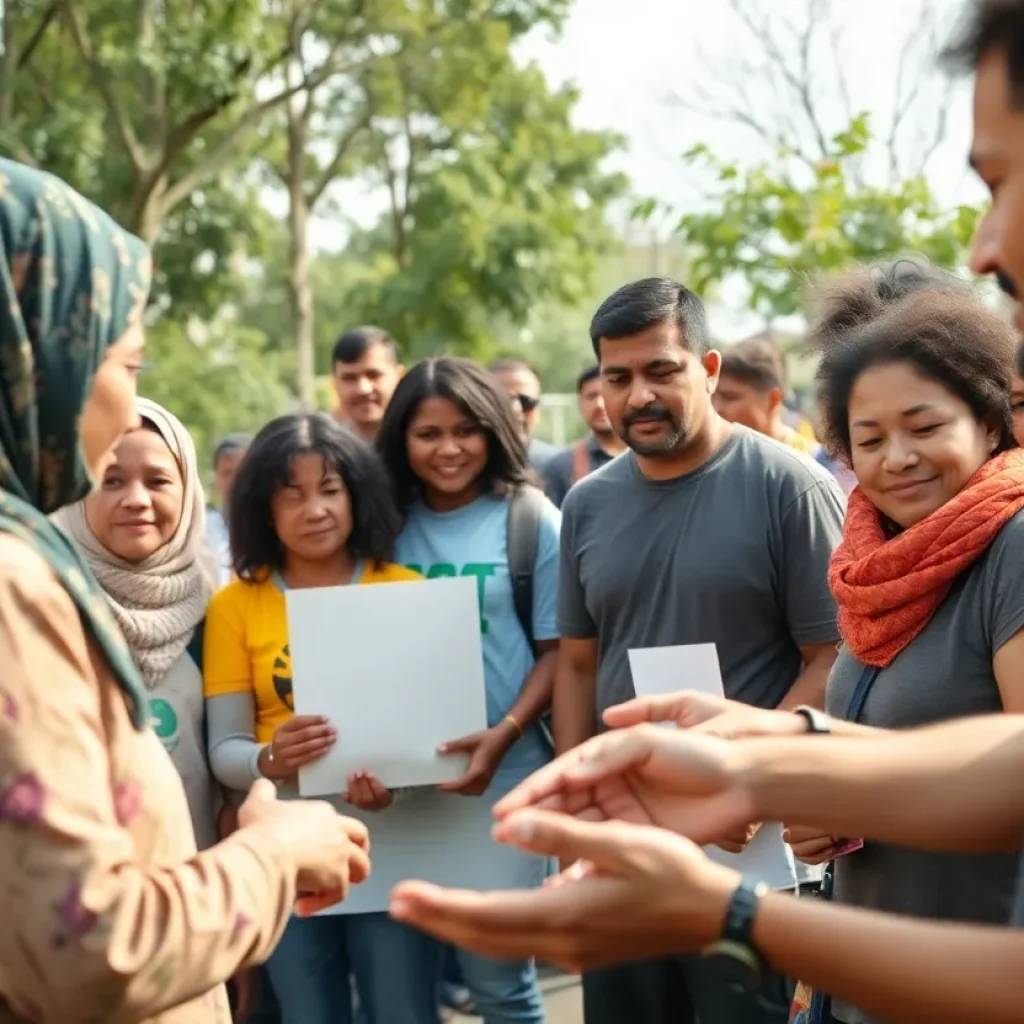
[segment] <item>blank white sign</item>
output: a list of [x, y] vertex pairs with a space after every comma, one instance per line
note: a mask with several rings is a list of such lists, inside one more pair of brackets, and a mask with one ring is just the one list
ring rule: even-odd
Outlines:
[[[725, 696], [716, 645], [712, 644], [681, 645], [629, 650], [628, 655], [635, 693], [639, 696], [663, 695], [689, 690], [719, 697]], [[766, 822], [740, 855], [729, 853], [716, 846], [707, 846], [703, 848], [711, 859], [767, 882], [773, 889], [784, 889], [796, 886], [794, 861], [790, 849], [783, 841], [781, 824]]]
[[286, 593], [295, 714], [325, 716], [338, 730], [338, 741], [325, 756], [299, 770], [299, 788], [302, 796], [336, 795], [348, 790], [347, 777], [354, 771], [371, 771], [389, 788], [454, 781], [466, 770], [465, 755], [443, 757], [436, 752], [440, 744], [487, 728], [477, 583], [472, 576], [438, 580], [291, 590]]

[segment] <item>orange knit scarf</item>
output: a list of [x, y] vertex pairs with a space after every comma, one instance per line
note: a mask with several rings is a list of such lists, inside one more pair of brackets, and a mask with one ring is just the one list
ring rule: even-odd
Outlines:
[[829, 571], [829, 583], [838, 604], [840, 633], [851, 651], [863, 664], [884, 668], [921, 632], [943, 601], [958, 576], [986, 551], [1006, 522], [1024, 507], [1024, 450], [1013, 450], [990, 459], [968, 482], [958, 494], [931, 515], [891, 539], [885, 536], [881, 514], [858, 487], [850, 497], [842, 542], [834, 554]]

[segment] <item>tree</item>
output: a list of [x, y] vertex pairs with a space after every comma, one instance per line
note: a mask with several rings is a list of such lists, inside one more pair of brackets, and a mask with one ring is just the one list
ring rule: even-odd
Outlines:
[[774, 317], [799, 312], [807, 277], [863, 262], [915, 252], [948, 269], [960, 266], [980, 212], [965, 204], [943, 211], [922, 174], [882, 188], [858, 181], [859, 160], [872, 141], [867, 115], [861, 114], [845, 130], [826, 140], [821, 159], [809, 164], [788, 150], [779, 150], [775, 161], [744, 170], [715, 156], [706, 146], [696, 146], [686, 159], [719, 184], [710, 210], [684, 214], [679, 225], [680, 236], [692, 254], [692, 285], [702, 293], [732, 275], [739, 275], [747, 285], [749, 306], [770, 322]]
[[537, 305], [548, 299], [571, 304], [585, 298], [596, 258], [616, 244], [605, 218], [607, 205], [625, 192], [625, 178], [605, 170], [605, 160], [621, 143], [615, 135], [576, 129], [570, 119], [578, 95], [571, 87], [552, 92], [539, 68], [518, 66], [511, 57], [508, 30], [492, 25], [476, 45], [451, 52], [451, 60], [406, 67], [391, 84], [401, 116], [375, 119], [371, 126], [374, 165], [388, 197], [388, 212], [374, 229], [356, 233], [347, 253], [361, 264], [361, 277], [350, 290], [352, 309], [363, 319], [381, 323], [406, 342], [410, 356], [445, 350], [483, 356], [493, 349], [496, 321], [524, 324]]
[[[673, 91], [669, 102], [693, 116], [732, 124], [761, 146], [766, 157], [783, 151], [811, 167], [830, 156], [833, 138], [855, 120], [859, 112], [849, 74], [848, 41], [857, 6], [832, 0], [725, 0], [736, 30], [730, 37], [728, 52], [705, 53], [684, 86]], [[932, 0], [916, 0], [895, 5], [904, 20], [892, 64], [886, 59], [885, 79], [892, 82], [887, 113], [877, 115], [868, 147], [847, 163], [847, 174], [860, 184], [870, 180], [892, 189], [902, 180], [923, 175], [946, 137], [952, 80], [940, 72], [935, 59], [947, 29], [942, 5]]]
[[345, 70], [337, 47], [327, 46], [315, 68], [299, 81], [288, 81], [285, 74], [294, 58], [299, 26], [336, 0], [199, 0], [195, 3], [110, 0], [29, 0], [6, 8], [4, 22], [5, 57], [0, 82], [0, 149], [16, 158], [48, 167], [103, 207], [130, 230], [160, 247], [156, 293], [164, 303], [177, 302], [180, 314], [195, 309], [210, 313], [229, 296], [225, 285], [240, 254], [259, 257], [260, 231], [267, 219], [258, 202], [258, 182], [246, 171], [255, 157], [250, 148], [256, 128], [295, 93]]

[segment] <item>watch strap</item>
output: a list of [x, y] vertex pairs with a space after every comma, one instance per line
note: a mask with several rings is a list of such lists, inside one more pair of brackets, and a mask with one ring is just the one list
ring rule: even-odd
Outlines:
[[813, 735], [829, 735], [832, 731], [830, 717], [820, 710], [806, 705], [802, 705], [793, 709], [793, 713], [803, 717], [808, 723], [807, 733]]
[[761, 897], [771, 890], [769, 886], [760, 880], [744, 877], [733, 893], [727, 906], [720, 937], [702, 950], [702, 957], [725, 957], [741, 963], [755, 975], [760, 976], [764, 970], [764, 961], [753, 941], [753, 928]]

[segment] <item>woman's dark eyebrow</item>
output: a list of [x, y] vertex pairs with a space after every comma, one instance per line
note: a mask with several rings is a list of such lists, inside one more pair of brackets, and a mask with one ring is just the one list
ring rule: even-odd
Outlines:
[[[902, 411], [901, 416], [905, 418], [909, 418], [924, 412], [933, 410], [933, 406], [927, 403], [923, 403]], [[870, 419], [860, 419], [853, 422], [852, 426], [857, 427], [873, 427], [878, 426], [878, 422]]]

